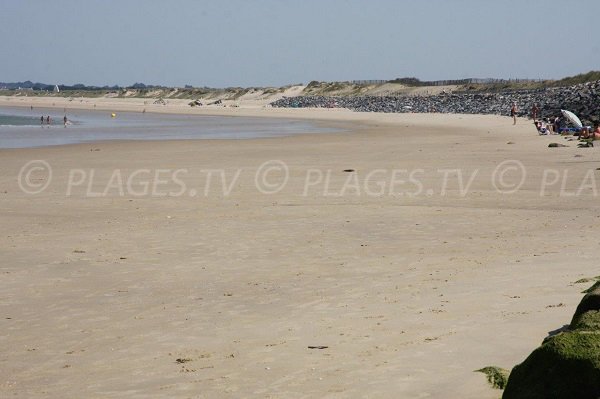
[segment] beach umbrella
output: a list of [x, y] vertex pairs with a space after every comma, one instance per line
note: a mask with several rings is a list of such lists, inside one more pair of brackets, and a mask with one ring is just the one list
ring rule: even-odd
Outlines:
[[571, 112], [567, 110], [561, 110], [561, 113], [578, 128], [582, 128], [583, 126], [582, 122], [580, 120], [576, 115]]

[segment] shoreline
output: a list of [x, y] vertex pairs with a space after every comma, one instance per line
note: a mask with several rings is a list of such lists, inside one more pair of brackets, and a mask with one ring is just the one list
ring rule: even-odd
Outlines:
[[[349, 134], [358, 129], [357, 123], [346, 120], [344, 115], [325, 115], [314, 118], [310, 112], [304, 112], [297, 114], [286, 112], [270, 112], [269, 108], [257, 113], [255, 109], [245, 109], [240, 112], [230, 112], [238, 110], [228, 109], [207, 109], [202, 114], [186, 112], [187, 109], [179, 107], [164, 107], [157, 112], [146, 112], [153, 118], [148, 121], [148, 126], [158, 130], [162, 126], [151, 121], [160, 122], [160, 115], [167, 115], [171, 117], [188, 117], [245, 118], [249, 121], [256, 120], [266, 120], [275, 121], [279, 120], [283, 123], [304, 123], [308, 126], [286, 133], [272, 135], [268, 134], [273, 128], [271, 124], [250, 126], [248, 130], [259, 129], [255, 132], [259, 137], [228, 137], [228, 132], [225, 128], [224, 137], [204, 137], [200, 135], [196, 138], [185, 137], [177, 138], [155, 138], [151, 135], [146, 137], [134, 138], [127, 138], [125, 134], [123, 139], [92, 139], [88, 141], [62, 144], [49, 144], [53, 147], [67, 145], [103, 143], [116, 143], [150, 141], [162, 142], [167, 141], [182, 141], [235, 140], [274, 139], [299, 135], [342, 134]], [[141, 114], [141, 112], [133, 111], [125, 104], [119, 102], [108, 111], [117, 113], [117, 118], [126, 115], [130, 118]], [[71, 108], [71, 114], [80, 111], [86, 112], [93, 116], [95, 123], [99, 121], [98, 117], [106, 115], [107, 110], [83, 106], [79, 108]], [[0, 99], [0, 108], [10, 113], [11, 109], [29, 112], [29, 105], [4, 103]], [[63, 110], [62, 105], [42, 104], [37, 104], [33, 111], [42, 109], [46, 113], [50, 110]], [[75, 131], [79, 127], [99, 129], [103, 129], [99, 126], [77, 125], [70, 127], [65, 132]], [[55, 123], [51, 126], [60, 134], [63, 130], [62, 123]], [[1, 148], [7, 150], [13, 150], [23, 148], [42, 148], [46, 145], [42, 145], [34, 147]], [[21, 126], [26, 129], [38, 129], [39, 125]], [[188, 130], [192, 125], [188, 123], [180, 127]], [[260, 129], [265, 129], [265, 136], [261, 137]], [[143, 118], [136, 118], [141, 123], [145, 123]], [[366, 128], [366, 124], [361, 124], [362, 128]], [[210, 129], [214, 125], [207, 125]], [[165, 129], [172, 129], [166, 125]], [[230, 129], [238, 129], [236, 126]], [[190, 136], [186, 133], [182, 136]], [[189, 119], [180, 119], [184, 121]]]
[[[60, 97], [47, 97], [41, 98], [0, 96], [0, 106], [27, 108], [31, 106], [58, 109], [70, 108], [79, 110], [142, 113], [145, 108], [147, 113], [160, 114], [174, 114], [185, 115], [261, 117], [293, 119], [305, 119], [329, 121], [355, 122], [355, 121], [392, 124], [405, 122], [405, 118], [410, 115], [420, 123], [432, 119], [436, 120], [444, 116], [453, 115], [465, 118], [509, 118], [505, 116], [477, 114], [416, 113], [388, 113], [358, 112], [340, 108], [273, 108], [259, 102], [247, 101], [236, 107], [211, 106], [191, 107], [187, 104], [188, 100], [172, 100], [166, 105], [144, 104], [145, 99], [83, 98], [80, 103]], [[518, 118], [518, 120], [528, 120], [525, 118]]]
[[[147, 141], [188, 141], [278, 139], [292, 136], [325, 134], [330, 135], [347, 135], [381, 127], [416, 128], [426, 126], [437, 128], [443, 127], [470, 128], [464, 124], [488, 124], [492, 127], [500, 126], [512, 118], [495, 115], [423, 113], [386, 113], [358, 112], [345, 109], [319, 108], [275, 108], [258, 106], [254, 101], [247, 101], [239, 107], [206, 106], [193, 108], [187, 105], [187, 100], [175, 100], [173, 104], [148, 106], [143, 104], [144, 99], [124, 99], [100, 98], [107, 101], [95, 102], [96, 98], [84, 98], [82, 103], [74, 103], [63, 97], [28, 98], [19, 97], [19, 103], [13, 103], [14, 97], [0, 96], [0, 107], [14, 107], [24, 109], [28, 107], [62, 110], [68, 105], [74, 110], [88, 111], [99, 114], [109, 112], [139, 114], [145, 109], [147, 113], [155, 115], [211, 116], [226, 117], [281, 119], [293, 121], [302, 121], [307, 120], [326, 129], [331, 128], [342, 131], [321, 133], [310, 132], [304, 133], [294, 133], [287, 136], [239, 139], [234, 138], [212, 139], [136, 140], [101, 140], [84, 143], [60, 144], [56, 146], [69, 145], [103, 143], [115, 143]], [[519, 124], [530, 124], [526, 118], [518, 118]], [[7, 148], [2, 150], [14, 150], [19, 148]], [[62, 103], [54, 100], [63, 99]], [[94, 102], [100, 106], [94, 107]]]

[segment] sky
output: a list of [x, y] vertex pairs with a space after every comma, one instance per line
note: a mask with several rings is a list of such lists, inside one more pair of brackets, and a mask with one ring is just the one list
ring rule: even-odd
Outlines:
[[319, 81], [338, 81], [414, 77], [424, 80], [475, 78], [511, 78], [556, 79], [600, 69], [600, 0], [245, 0], [144, 0], [0, 0], [0, 55], [0, 82], [32, 81], [51, 84], [130, 85], [137, 82], [170, 86], [225, 87], [278, 86]]

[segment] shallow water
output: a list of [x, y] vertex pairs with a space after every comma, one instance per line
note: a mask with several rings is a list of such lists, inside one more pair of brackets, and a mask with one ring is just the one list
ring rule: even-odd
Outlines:
[[[64, 113], [57, 109], [5, 107], [0, 107], [0, 148], [14, 148], [37, 147], [112, 140], [166, 140], [189, 139], [245, 139], [287, 136], [303, 133], [330, 133], [338, 129], [325, 128], [309, 121], [299, 120], [251, 117], [233, 117], [119, 112], [114, 119], [109, 111], [69, 110], [66, 114], [70, 123], [65, 127], [63, 123]], [[51, 125], [46, 124], [45, 119], [48, 114], [51, 118]], [[44, 116], [44, 124], [40, 123], [40, 116]]]
[[0, 113], [0, 127], [6, 127], [27, 126], [40, 125], [40, 119], [31, 116], [27, 116], [6, 114]]

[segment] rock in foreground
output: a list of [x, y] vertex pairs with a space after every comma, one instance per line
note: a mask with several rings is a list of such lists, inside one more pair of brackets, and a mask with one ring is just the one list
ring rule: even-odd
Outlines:
[[567, 331], [562, 332], [556, 335], [546, 338], [541, 346], [532, 352], [526, 360], [513, 368], [503, 395], [503, 399], [536, 399], [561, 398], [596, 399], [600, 397], [600, 286], [586, 295], [581, 302]]

